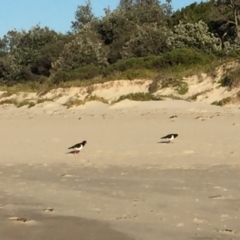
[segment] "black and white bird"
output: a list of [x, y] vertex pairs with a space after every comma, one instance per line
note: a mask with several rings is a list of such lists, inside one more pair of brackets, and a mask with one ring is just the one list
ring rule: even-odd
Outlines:
[[162, 139], [168, 143], [172, 142], [177, 136], [178, 138], [178, 134], [169, 134], [161, 138]]
[[87, 141], [84, 140], [83, 142], [79, 143], [76, 144], [68, 148], [69, 149], [73, 149], [74, 150], [74, 154], [79, 153], [83, 148], [87, 142]]

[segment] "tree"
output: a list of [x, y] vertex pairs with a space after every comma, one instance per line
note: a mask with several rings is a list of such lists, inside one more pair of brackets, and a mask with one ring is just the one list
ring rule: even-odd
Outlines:
[[91, 26], [86, 23], [81, 30], [76, 35], [74, 39], [65, 45], [59, 57], [52, 65], [53, 69], [56, 71], [71, 71], [77, 68], [88, 65], [103, 66], [107, 65], [107, 56], [108, 52], [104, 48], [102, 43], [99, 38], [99, 37], [96, 33], [92, 31]]
[[[158, 0], [120, 0], [118, 8], [111, 12], [107, 14], [103, 18], [99, 20], [96, 28], [101, 37], [105, 44], [109, 46], [110, 50], [108, 60], [111, 63], [113, 63], [120, 59], [127, 54], [126, 49], [128, 49], [126, 45], [128, 41], [129, 47], [135, 45], [134, 40], [130, 41], [133, 36], [137, 36], [141, 28], [145, 29], [147, 25], [152, 26], [159, 27], [167, 26], [169, 18], [170, 18], [171, 10], [170, 0], [167, 0], [166, 4], [162, 4], [162, 6]], [[123, 45], [125, 48], [123, 51]]]
[[14, 56], [18, 59], [20, 65], [30, 66], [36, 59], [39, 55], [42, 48], [47, 44], [51, 43], [56, 42], [58, 38], [58, 34], [55, 31], [51, 30], [47, 27], [42, 28], [38, 25], [37, 25], [33, 27], [27, 32], [23, 32], [21, 37], [19, 40], [17, 45], [13, 51]]
[[0, 38], [0, 57], [1, 57], [7, 54], [7, 44], [6, 39], [2, 38], [1, 40]]
[[198, 2], [195, 2], [185, 7], [180, 10], [177, 10], [174, 14], [173, 12], [172, 18], [173, 24], [176, 25], [181, 21], [185, 23], [195, 23], [201, 20], [206, 23], [207, 23], [212, 20], [216, 19], [217, 15], [216, 17], [215, 15], [213, 19], [212, 13], [215, 11], [214, 6], [214, 0], [209, 0], [211, 1], [196, 3]]
[[194, 48], [203, 51], [207, 53], [210, 53], [215, 50], [220, 50], [219, 44], [220, 45], [219, 39], [215, 37], [213, 33], [209, 32], [209, 30], [207, 24], [202, 21], [197, 22], [199, 23], [184, 23], [180, 22], [179, 24], [174, 27], [172, 35], [168, 38], [167, 42], [170, 49], [181, 48]]
[[1, 64], [1, 77], [8, 80], [9, 83], [17, 81], [17, 82], [27, 80], [36, 80], [39, 79], [32, 74], [50, 76], [51, 63], [51, 59], [49, 55], [43, 53], [42, 50], [50, 44], [54, 44], [59, 40], [59, 35], [55, 32], [46, 27], [42, 29], [38, 24], [27, 31], [23, 31], [19, 32], [15, 31], [9, 31], [3, 38], [2, 42], [4, 42], [3, 47], [5, 54], [2, 59]]
[[2, 47], [3, 47], [2, 50], [3, 51], [7, 53], [8, 52], [12, 52], [16, 49], [20, 42], [20, 40], [26, 32], [24, 31], [19, 32], [15, 30], [10, 30], [12, 31], [8, 31], [7, 34], [5, 34], [1, 40], [2, 44], [3, 44]]
[[222, 48], [225, 48], [225, 41], [229, 41], [239, 47], [240, 43], [240, 1], [238, 0], [217, 0], [215, 4], [220, 9], [223, 5], [225, 8], [225, 12], [229, 13], [230, 11], [231, 15], [228, 14], [228, 18], [222, 19], [218, 21], [211, 21], [210, 26], [216, 34], [217, 35], [218, 35], [221, 40], [222, 44]]
[[91, 2], [90, 0], [86, 0], [86, 5], [82, 5], [78, 6], [78, 7], [75, 13], [75, 21], [70, 22], [72, 23], [71, 29], [72, 27], [73, 31], [73, 32], [77, 32], [80, 29], [86, 24], [90, 23], [96, 20], [96, 18], [93, 13], [92, 10]]
[[135, 1], [132, 5], [127, 8], [124, 8], [126, 19], [127, 17], [128, 21], [134, 22], [134, 23], [139, 25], [149, 23], [156, 23], [159, 25], [166, 25], [167, 23], [163, 5], [162, 6], [158, 0], [135, 0]]
[[19, 65], [17, 59], [12, 54], [8, 54], [2, 59], [0, 59], [0, 83], [3, 84], [12, 85], [22, 80], [23, 79], [22, 66]]
[[50, 76], [50, 71], [52, 67], [52, 63], [56, 61], [59, 57], [65, 45], [66, 44], [70, 42], [73, 38], [73, 36], [71, 35], [66, 35], [58, 34], [56, 40], [57, 41], [49, 41], [51, 42], [45, 44], [42, 48], [39, 49], [39, 52], [37, 57], [33, 63], [32, 63], [30, 68], [32, 73], [38, 75], [42, 75], [48, 77]]
[[138, 57], [144, 57], [150, 55], [159, 55], [169, 50], [166, 41], [168, 34], [169, 30], [168, 30], [164, 27], [159, 27], [155, 24], [147, 24], [142, 26], [138, 26], [136, 32], [132, 35], [130, 39], [123, 47], [123, 49], [121, 53], [123, 58]]
[[233, 18], [234, 18], [234, 21], [237, 28], [240, 24], [240, 1], [238, 0], [217, 0], [217, 4], [220, 5], [224, 5], [231, 9]]
[[127, 8], [133, 5], [134, 1], [135, 0], [120, 0], [119, 7], [122, 8]]
[[120, 0], [119, 7], [122, 8], [127, 8], [134, 5], [138, 5], [142, 4], [147, 5], [160, 4], [160, 1], [158, 0]]

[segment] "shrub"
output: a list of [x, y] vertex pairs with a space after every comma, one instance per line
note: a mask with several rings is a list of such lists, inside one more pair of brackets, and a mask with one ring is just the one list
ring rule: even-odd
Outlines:
[[185, 48], [181, 49], [176, 49], [163, 55], [159, 58], [154, 58], [156, 59], [152, 62], [153, 66], [159, 69], [167, 68], [170, 67], [178, 65], [190, 66], [193, 65], [204, 65], [209, 63], [212, 61], [212, 57], [208, 55], [199, 52], [193, 49], [188, 49]]
[[74, 80], [83, 80], [92, 79], [95, 77], [99, 76], [101, 73], [100, 68], [93, 65], [86, 65], [88, 66], [80, 67], [69, 72], [60, 71], [55, 74], [53, 78], [53, 82], [56, 84], [60, 84], [58, 83], [63, 82]]
[[232, 77], [228, 75], [227, 75], [223, 77], [222, 77], [220, 81], [219, 82], [222, 87], [230, 87], [228, 88], [232, 87], [234, 81]]
[[221, 78], [219, 82], [222, 87], [229, 87], [227, 88], [231, 89], [235, 87], [239, 87], [240, 83], [240, 67], [238, 67], [228, 72]]
[[158, 25], [154, 23], [152, 24], [146, 24], [141, 26], [137, 26], [135, 31], [133, 35], [131, 36], [129, 41], [124, 45], [121, 54], [123, 58], [136, 57], [142, 57], [150, 55], [158, 55], [169, 50], [167, 46], [166, 41], [169, 30], [167, 29], [168, 28], [156, 26]]
[[148, 89], [150, 93], [153, 93], [159, 90], [162, 86], [161, 87], [161, 82], [166, 80], [167, 78], [163, 75], [157, 75], [153, 80], [151, 84], [150, 84]]
[[212, 105], [221, 106], [223, 106], [227, 104], [231, 103], [232, 99], [232, 97], [228, 97], [223, 99], [222, 100], [213, 102]]
[[188, 67], [194, 65], [206, 65], [210, 63], [213, 59], [213, 57], [209, 55], [199, 52], [193, 49], [188, 49], [185, 48], [181, 49], [176, 49], [164, 54], [157, 56], [153, 56], [155, 55], [145, 57], [135, 58], [124, 59], [120, 60], [113, 64], [106, 67], [103, 72], [104, 76], [108, 75], [115, 71], [119, 71], [122, 72], [126, 71], [130, 69], [143, 69], [160, 70], [175, 66], [180, 65]]
[[97, 66], [105, 66], [108, 64], [107, 59], [108, 50], [104, 46], [96, 33], [92, 30], [90, 24], [82, 27], [76, 35], [74, 39], [68, 43], [64, 45], [64, 47], [58, 59], [54, 62], [52, 64], [53, 69], [57, 71], [70, 71], [79, 67], [93, 64]]
[[173, 88], [179, 93], [177, 94], [183, 95], [187, 93], [188, 91], [188, 84], [180, 79], [178, 79], [166, 77], [162, 75], [158, 75], [149, 86], [149, 92], [151, 93], [155, 92], [160, 89], [165, 88]]
[[177, 90], [178, 94], [183, 95], [187, 93], [188, 91], [188, 84], [185, 82], [181, 81], [178, 87], [177, 86]]
[[218, 51], [221, 50], [219, 38], [216, 38], [213, 33], [209, 32], [209, 30], [207, 24], [202, 21], [198, 21], [200, 22], [192, 23], [185, 23], [181, 22], [177, 25], [174, 27], [173, 31], [172, 36], [169, 37], [167, 41], [168, 44], [170, 49], [181, 48], [186, 48], [188, 47], [198, 49], [207, 53], [210, 53], [214, 51]]
[[151, 93], [143, 93], [140, 92], [136, 93], [132, 93], [125, 95], [123, 95], [116, 100], [115, 103], [126, 99], [138, 101], [146, 101], [153, 100], [157, 101], [162, 100], [160, 97], [152, 95]]

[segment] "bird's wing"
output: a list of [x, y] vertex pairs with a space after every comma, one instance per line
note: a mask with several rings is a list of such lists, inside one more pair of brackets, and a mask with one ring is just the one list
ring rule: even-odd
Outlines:
[[68, 148], [68, 149], [79, 148], [81, 144], [79, 143], [77, 144], [76, 144]]
[[168, 135], [167, 135], [161, 138], [161, 139], [170, 138], [171, 138], [172, 135], [170, 134]]

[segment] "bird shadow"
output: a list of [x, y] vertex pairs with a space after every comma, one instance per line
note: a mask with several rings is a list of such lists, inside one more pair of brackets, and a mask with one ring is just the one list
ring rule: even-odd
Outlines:
[[169, 144], [169, 142], [167, 141], [160, 141], [156, 143], [160, 144]]
[[74, 155], [79, 154], [80, 151], [73, 151], [75, 150], [71, 151], [64, 154], [69, 154]]

